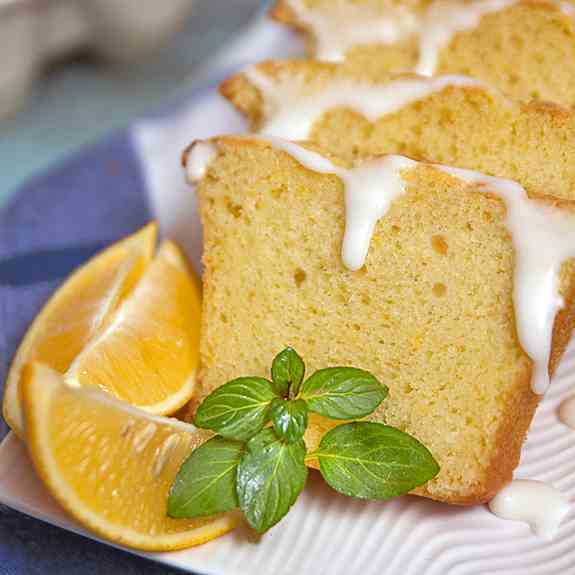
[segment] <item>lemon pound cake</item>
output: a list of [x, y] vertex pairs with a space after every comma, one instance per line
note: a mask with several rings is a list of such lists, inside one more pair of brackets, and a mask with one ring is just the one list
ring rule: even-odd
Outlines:
[[469, 171], [416, 162], [401, 156], [385, 156], [350, 165], [284, 140], [242, 137], [224, 137], [191, 145], [184, 157], [189, 179], [196, 182], [204, 234], [204, 290], [201, 347], [201, 380], [206, 394], [238, 375], [267, 376], [272, 357], [287, 344], [293, 346], [304, 357], [310, 373], [319, 367], [349, 365], [369, 370], [389, 386], [391, 395], [371, 417], [411, 433], [429, 448], [442, 467], [439, 475], [417, 493], [449, 503], [473, 504], [488, 500], [512, 476], [530, 420], [573, 328], [575, 291], [575, 215], [573, 203], [528, 195], [518, 184]]
[[280, 0], [271, 12], [275, 18], [303, 30], [310, 40], [311, 52], [316, 59], [339, 61], [357, 76], [378, 79], [386, 78], [390, 73], [413, 72], [426, 75], [461, 74], [479, 78], [497, 87], [510, 96], [522, 100], [535, 98], [557, 102], [567, 106], [575, 105], [575, 24], [572, 3], [547, 0], [448, 0], [402, 2], [390, 0]]
[[393, 153], [468, 168], [518, 181], [529, 191], [544, 190], [546, 194], [575, 200], [575, 112], [554, 105], [538, 103], [521, 104], [509, 100], [498, 91], [466, 76], [401, 76], [378, 82], [354, 79], [340, 65], [302, 61], [265, 62], [229, 79], [220, 90], [251, 122], [253, 128], [264, 134], [294, 140], [309, 140], [347, 160], [374, 155]]

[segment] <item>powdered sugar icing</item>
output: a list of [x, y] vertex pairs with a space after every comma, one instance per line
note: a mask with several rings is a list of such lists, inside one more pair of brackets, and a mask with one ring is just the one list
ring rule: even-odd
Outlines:
[[487, 14], [500, 11], [516, 3], [517, 0], [477, 0], [466, 3], [443, 1], [432, 2], [423, 17], [419, 34], [419, 60], [414, 71], [423, 75], [433, 75], [436, 69], [440, 50], [450, 43], [455, 34], [477, 27], [482, 17]]
[[575, 396], [570, 396], [561, 402], [558, 414], [560, 421], [570, 428], [575, 430]]
[[[474, 0], [467, 2], [448, 0], [438, 0], [431, 3], [426, 9], [419, 12], [403, 6], [398, 7], [390, 5], [384, 14], [364, 6], [335, 6], [328, 11], [314, 11], [307, 8], [303, 0], [289, 0], [290, 5], [302, 23], [313, 32], [316, 42], [316, 57], [323, 60], [340, 61], [344, 59], [347, 51], [354, 46], [376, 43], [387, 44], [394, 44], [412, 35], [417, 35], [419, 47], [419, 59], [413, 71], [423, 75], [435, 74], [440, 50], [451, 42], [452, 38], [458, 33], [473, 29], [477, 26], [484, 15], [501, 11], [517, 3], [520, 0]], [[556, 6], [567, 15], [573, 16], [573, 7], [567, 2], [558, 1]]]
[[372, 122], [385, 115], [393, 113], [414, 102], [425, 98], [450, 86], [483, 86], [482, 82], [463, 76], [449, 75], [432, 78], [422, 77], [411, 77], [398, 79], [384, 84], [372, 84], [358, 80], [336, 79], [331, 80], [318, 91], [311, 94], [304, 94], [292, 76], [285, 82], [273, 79], [261, 72], [255, 67], [250, 67], [243, 72], [246, 77], [263, 95], [265, 121], [258, 133], [294, 140], [302, 140], [307, 139], [314, 124], [326, 111], [336, 108], [346, 108], [355, 110]]
[[523, 187], [514, 181], [486, 176], [469, 170], [442, 166], [438, 168], [475, 186], [476, 190], [494, 192], [504, 201], [507, 210], [506, 225], [512, 237], [515, 250], [514, 291], [514, 304], [518, 334], [522, 347], [534, 363], [532, 379], [534, 393], [543, 394], [549, 385], [548, 365], [551, 351], [553, 329], [555, 316], [564, 304], [559, 294], [559, 274], [562, 263], [575, 256], [575, 220], [563, 211], [538, 201], [529, 199]]
[[190, 181], [200, 181], [206, 174], [206, 170], [211, 162], [217, 154], [217, 150], [215, 146], [206, 140], [205, 142], [196, 142], [188, 151], [185, 158], [187, 175]]
[[[378, 220], [383, 217], [394, 199], [405, 191], [405, 184], [400, 175], [400, 170], [416, 166], [417, 162], [404, 157], [391, 155], [365, 162], [354, 168], [348, 169], [334, 165], [330, 160], [315, 152], [283, 139], [268, 137], [252, 137], [256, 139], [262, 139], [272, 144], [274, 148], [286, 152], [305, 167], [317, 173], [332, 174], [341, 178], [345, 186], [346, 223], [342, 248], [342, 259], [345, 266], [352, 270], [358, 270], [364, 265], [375, 226]], [[196, 142], [188, 153], [186, 165], [188, 177], [192, 183], [202, 178], [206, 170], [206, 165], [214, 157], [215, 147], [209, 142]]]
[[321, 155], [285, 140], [275, 139], [270, 140], [275, 148], [286, 152], [307, 168], [315, 172], [333, 174], [340, 177], [344, 184], [346, 216], [345, 229], [342, 247], [342, 261], [347, 268], [354, 271], [359, 269], [364, 265], [375, 226], [378, 220], [385, 215], [393, 200], [405, 192], [405, 184], [400, 174], [402, 170], [415, 167], [418, 163], [406, 157], [394, 155], [384, 156], [380, 158], [366, 161], [356, 167], [349, 169], [338, 167]]
[[403, 37], [417, 31], [419, 25], [418, 16], [406, 6], [391, 6], [384, 16], [369, 6], [359, 4], [351, 6], [343, 4], [331, 6], [329, 13], [318, 14], [308, 10], [302, 0], [290, 0], [289, 4], [296, 13], [302, 23], [313, 31], [316, 43], [315, 49], [317, 58], [326, 61], [341, 61], [349, 49], [358, 44], [377, 43], [391, 44], [400, 41]]
[[547, 539], [552, 539], [562, 521], [569, 511], [569, 502], [556, 488], [549, 484], [540, 481], [519, 479], [513, 481], [502, 489], [489, 503], [490, 510], [500, 518], [517, 521], [523, 521], [529, 524], [534, 533]]

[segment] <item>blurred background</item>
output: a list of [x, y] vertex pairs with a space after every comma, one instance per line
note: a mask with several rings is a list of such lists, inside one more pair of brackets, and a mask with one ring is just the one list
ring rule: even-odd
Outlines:
[[202, 65], [237, 34], [265, 8], [266, 0], [4, 0], [0, 0], [0, 205], [4, 202], [25, 180], [86, 143], [94, 140], [113, 129], [125, 126], [137, 117], [155, 110], [191, 90], [201, 75]]

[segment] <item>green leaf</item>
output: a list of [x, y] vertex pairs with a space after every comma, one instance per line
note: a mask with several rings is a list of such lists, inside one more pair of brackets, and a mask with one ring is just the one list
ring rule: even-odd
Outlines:
[[372, 413], [388, 394], [388, 388], [382, 384], [369, 372], [351, 367], [332, 367], [317, 371], [305, 381], [301, 388], [299, 396], [307, 402], [309, 410], [332, 419], [350, 419], [363, 417]]
[[307, 427], [308, 421], [308, 408], [306, 403], [303, 399], [291, 400], [286, 400], [277, 398], [272, 401], [270, 408], [270, 415], [273, 426], [276, 433], [279, 438], [288, 442], [292, 443], [302, 438]]
[[364, 422], [355, 422], [337, 426], [323, 436], [316, 454], [323, 477], [332, 488], [345, 495], [367, 499], [387, 499], [404, 494], [432, 479], [439, 471], [439, 466], [428, 449], [413, 437], [395, 428], [378, 423]]
[[273, 361], [271, 370], [271, 374], [273, 382], [282, 396], [286, 397], [289, 391], [293, 398], [297, 393], [304, 376], [305, 370], [305, 365], [302, 359], [293, 348], [287, 347], [276, 356]]
[[307, 476], [307, 469], [304, 462], [306, 450], [303, 439], [289, 445], [278, 439], [273, 430], [268, 428], [262, 431], [247, 443], [245, 452], [238, 467], [236, 488], [240, 507], [250, 525], [260, 533], [265, 532], [283, 518], [304, 488]]
[[168, 499], [168, 516], [176, 518], [186, 518], [207, 516], [222, 512], [230, 511], [238, 507], [238, 502], [235, 485], [238, 465], [244, 449], [244, 443], [219, 437], [214, 437], [195, 450], [181, 466], [171, 487]]
[[194, 422], [198, 427], [211, 429], [228, 439], [246, 440], [258, 433], [269, 420], [269, 405], [278, 395], [272, 383], [264, 378], [254, 377], [243, 377], [230, 381], [207, 396], [197, 410]]

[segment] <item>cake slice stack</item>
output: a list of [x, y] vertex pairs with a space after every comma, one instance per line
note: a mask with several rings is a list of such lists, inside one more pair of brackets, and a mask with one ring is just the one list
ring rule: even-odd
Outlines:
[[415, 158], [478, 170], [488, 174], [516, 180], [529, 190], [544, 190], [547, 194], [562, 198], [575, 198], [575, 112], [550, 103], [520, 103], [507, 98], [497, 89], [467, 77], [441, 76], [431, 78], [412, 76], [397, 76], [386, 81], [359, 80], [350, 75], [341, 65], [292, 60], [262, 63], [228, 79], [220, 90], [250, 121], [253, 128], [260, 133], [295, 140], [311, 141], [343, 158], [350, 159], [380, 154], [399, 153]]
[[[372, 418], [399, 427], [423, 441], [441, 465], [440, 474], [416, 493], [448, 503], [473, 504], [489, 500], [512, 476], [533, 412], [568, 342], [575, 323], [575, 111], [575, 29], [572, 4], [545, 0], [278, 0], [273, 17], [305, 32], [311, 60], [260, 63], [225, 81], [221, 91], [264, 137], [221, 138], [191, 146], [185, 158], [196, 183], [205, 235], [203, 326], [201, 347], [202, 381], [205, 394], [238, 375], [265, 375], [273, 356], [287, 344], [296, 348], [311, 369], [348, 364], [371, 371], [390, 387], [390, 396]], [[306, 439], [313, 446], [325, 422], [317, 419]]]

